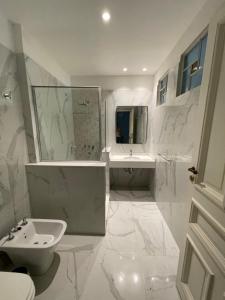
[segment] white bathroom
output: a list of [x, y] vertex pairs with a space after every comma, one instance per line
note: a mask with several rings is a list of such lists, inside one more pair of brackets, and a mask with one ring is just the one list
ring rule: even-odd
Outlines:
[[66, 0], [27, 1], [0, 0], [0, 22], [1, 26], [0, 45], [0, 300], [127, 300], [225, 300], [225, 88], [225, 0], [158, 1]]

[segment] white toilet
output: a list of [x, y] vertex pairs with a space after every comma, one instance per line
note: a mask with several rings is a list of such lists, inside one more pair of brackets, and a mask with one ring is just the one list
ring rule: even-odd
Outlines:
[[0, 272], [0, 299], [5, 300], [14, 300], [12, 299], [21, 300], [33, 300], [35, 296], [35, 289], [34, 284], [32, 280], [29, 275], [19, 273], [5, 272]]

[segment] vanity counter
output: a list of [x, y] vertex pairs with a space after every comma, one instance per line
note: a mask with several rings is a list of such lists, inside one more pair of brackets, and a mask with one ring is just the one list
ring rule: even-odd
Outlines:
[[156, 159], [155, 156], [146, 154], [139, 154], [133, 153], [132, 155], [126, 154], [111, 154], [109, 158], [109, 164], [110, 168], [155, 168], [155, 164]]
[[102, 161], [41, 161], [43, 162], [31, 163], [26, 164], [26, 166], [33, 166], [37, 167], [39, 166], [60, 167], [98, 167], [106, 167], [106, 163]]

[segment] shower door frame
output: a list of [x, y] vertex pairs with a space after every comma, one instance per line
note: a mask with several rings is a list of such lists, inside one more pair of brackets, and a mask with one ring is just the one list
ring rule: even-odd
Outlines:
[[[39, 85], [31, 85], [32, 95], [32, 103], [34, 111], [34, 115], [36, 127], [37, 137], [39, 155], [40, 159], [40, 162], [50, 162], [53, 160], [43, 160], [42, 157], [41, 143], [40, 134], [40, 129], [38, 117], [37, 101], [36, 100], [35, 88], [59, 88], [82, 89], [98, 89], [98, 104], [99, 124], [99, 160], [97, 161], [101, 161], [102, 151], [102, 130], [101, 109], [101, 99], [102, 95], [101, 90], [102, 90], [101, 86], [61, 86], [53, 85], [49, 86]], [[105, 145], [106, 143], [106, 127], [105, 129]], [[54, 162], [60, 162], [63, 160], [54, 160]], [[70, 161], [76, 161], [76, 158], [73, 160], [67, 160]], [[77, 161], [83, 161], [85, 160], [78, 160]], [[105, 114], [105, 118], [106, 120], [106, 116]], [[35, 136], [34, 133], [33, 136]]]

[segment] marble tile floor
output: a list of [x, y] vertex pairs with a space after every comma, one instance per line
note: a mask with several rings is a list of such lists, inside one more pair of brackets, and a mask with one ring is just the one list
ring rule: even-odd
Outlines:
[[151, 192], [148, 190], [111, 190], [110, 199], [112, 201], [122, 201], [141, 202], [155, 202], [153, 198], [152, 197]]
[[[111, 191], [108, 217], [107, 218], [107, 232], [104, 237], [88, 236], [64, 236], [57, 249], [54, 262], [48, 273], [40, 277], [33, 277], [37, 292], [35, 300], [128, 300], [176, 300], [180, 299], [177, 291], [175, 285], [179, 251], [175, 242], [160, 212], [155, 203], [149, 198], [148, 203], [146, 200], [146, 193], [141, 192]], [[143, 203], [139, 200], [143, 197]]]

